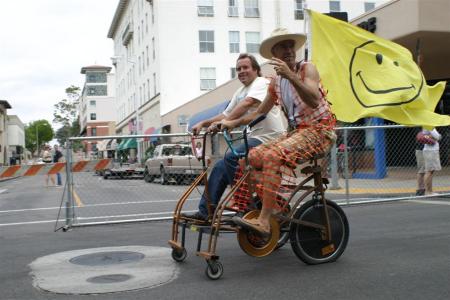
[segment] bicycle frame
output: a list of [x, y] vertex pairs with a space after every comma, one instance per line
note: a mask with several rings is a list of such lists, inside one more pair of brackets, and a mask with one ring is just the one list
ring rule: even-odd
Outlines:
[[[253, 208], [255, 204], [255, 184], [251, 173], [256, 170], [249, 164], [247, 133], [250, 127], [257, 123], [256, 119], [244, 129], [242, 137], [246, 150], [242, 153], [236, 152], [232, 144], [236, 139], [232, 139], [227, 132], [223, 132], [225, 139], [234, 155], [244, 160], [245, 164], [241, 175], [223, 198], [219, 202], [213, 213], [208, 216], [211, 222], [187, 218], [181, 216], [182, 207], [191, 193], [201, 182], [205, 183], [205, 193], [208, 193], [206, 166], [204, 162], [204, 170], [181, 197], [175, 208], [172, 230], [172, 238], [169, 242], [172, 248], [172, 257], [175, 261], [182, 262], [186, 257], [187, 253], [185, 247], [185, 228], [198, 232], [197, 249], [196, 255], [204, 258], [207, 262], [206, 275], [213, 280], [220, 278], [223, 273], [223, 267], [217, 254], [218, 234], [225, 232], [237, 233], [238, 241], [242, 250], [251, 256], [258, 257], [269, 255], [274, 249], [283, 246], [289, 237], [294, 252], [302, 261], [308, 264], [317, 264], [336, 260], [344, 252], [348, 239], [348, 222], [344, 212], [333, 202], [325, 199], [325, 192], [328, 180], [322, 177], [322, 169], [318, 162], [322, 155], [318, 155], [297, 164], [305, 163], [309, 161], [309, 165], [300, 169], [306, 176], [300, 183], [289, 186], [294, 189], [289, 192], [289, 196], [279, 198], [275, 201], [283, 201], [280, 206], [280, 211], [272, 216], [270, 220], [272, 231], [270, 238], [265, 238], [250, 230], [236, 226], [231, 217], [225, 215], [225, 211], [231, 211], [244, 214], [241, 218], [249, 220], [258, 217], [259, 211]], [[248, 205], [243, 207], [230, 205], [237, 191], [245, 182], [248, 187]], [[209, 234], [207, 248], [202, 252], [202, 238], [203, 233]], [[330, 216], [332, 219], [335, 238], [332, 238]], [[302, 202], [312, 194], [312, 201]], [[295, 170], [286, 165], [290, 169], [296, 178]], [[205, 145], [206, 133], [202, 138]], [[180, 229], [181, 225], [181, 241], [179, 241]], [[208, 210], [211, 209], [208, 199]], [[203, 146], [203, 160], [205, 150]]]
[[[182, 195], [176, 205], [173, 215], [172, 232], [171, 239], [168, 244], [177, 249], [184, 249], [184, 233], [182, 238], [181, 245], [178, 241], [179, 235], [179, 227], [180, 221], [186, 219], [181, 216], [181, 211], [185, 203], [192, 192], [203, 182], [205, 187], [204, 193], [208, 196], [208, 184], [206, 159], [205, 154], [205, 149], [207, 132], [202, 136], [203, 144], [202, 157], [198, 158], [196, 154], [195, 155], [197, 158], [202, 160], [203, 171], [191, 184], [187, 190]], [[195, 140], [199, 139], [194, 136], [191, 136], [191, 141], [195, 152]], [[208, 211], [212, 210], [208, 200]]]

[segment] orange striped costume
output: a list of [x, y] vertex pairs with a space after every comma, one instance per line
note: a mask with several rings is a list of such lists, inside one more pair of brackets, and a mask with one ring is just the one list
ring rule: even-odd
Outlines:
[[[289, 195], [295, 186], [291, 168], [295, 168], [300, 162], [307, 160], [318, 154], [328, 152], [335, 138], [334, 128], [335, 124], [335, 119], [331, 111], [322, 88], [320, 88], [321, 96], [318, 108], [312, 108], [304, 103], [291, 83], [279, 75], [271, 80], [269, 91], [276, 105], [281, 105], [291, 125], [288, 133], [270, 142], [251, 149], [249, 155], [251, 165], [261, 164], [261, 159], [264, 158], [264, 170], [257, 170], [253, 172], [256, 183], [256, 192], [262, 200], [263, 191], [269, 191], [276, 199], [280, 199], [279, 194]], [[243, 207], [249, 198], [248, 186], [244, 184], [236, 193], [235, 200]], [[296, 71], [302, 82], [304, 78], [304, 66], [308, 63], [301, 63]], [[281, 161], [285, 167], [279, 168], [279, 163], [272, 163]], [[284, 180], [280, 182], [280, 174]], [[273, 172], [268, 171], [271, 167]]]

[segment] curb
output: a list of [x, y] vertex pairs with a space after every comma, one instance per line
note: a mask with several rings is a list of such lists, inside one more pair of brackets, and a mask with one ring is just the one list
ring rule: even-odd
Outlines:
[[22, 176], [13, 176], [15, 177], [10, 177], [0, 178], [0, 182], [2, 182], [12, 180], [20, 177]]

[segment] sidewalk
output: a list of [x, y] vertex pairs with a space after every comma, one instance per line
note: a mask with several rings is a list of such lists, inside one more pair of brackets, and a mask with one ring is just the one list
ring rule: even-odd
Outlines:
[[[385, 177], [380, 179], [356, 178], [349, 178], [348, 180], [341, 178], [338, 179], [337, 186], [333, 186], [331, 177], [327, 192], [333, 199], [342, 199], [347, 193], [346, 187], [348, 186], [348, 195], [353, 199], [362, 197], [367, 198], [383, 198], [415, 196], [417, 185], [417, 172], [415, 168], [407, 167], [392, 167], [387, 169], [387, 173]], [[439, 193], [450, 194], [450, 168], [445, 167], [440, 171], [434, 173], [433, 180], [433, 191]], [[370, 173], [370, 170], [363, 170], [357, 173]]]

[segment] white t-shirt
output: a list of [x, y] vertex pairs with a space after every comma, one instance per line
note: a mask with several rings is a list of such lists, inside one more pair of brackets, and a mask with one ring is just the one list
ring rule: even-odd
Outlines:
[[435, 144], [424, 144], [423, 150], [425, 151], [432, 150], [439, 150], [439, 142], [438, 142], [441, 138], [441, 136], [437, 130], [435, 129], [434, 129], [430, 131], [426, 130], [423, 130], [423, 133], [427, 135], [429, 135], [436, 141]]
[[[252, 134], [250, 136], [259, 140], [264, 143], [269, 141], [277, 137], [282, 133], [286, 131], [286, 122], [279, 107], [280, 106], [274, 106], [263, 121], [254, 126], [257, 130]], [[242, 101], [246, 98], [249, 97], [261, 102], [265, 99], [270, 81], [263, 77], [257, 77], [250, 85], [239, 88], [234, 94], [229, 104], [223, 113], [227, 118], [233, 109]], [[256, 111], [257, 107], [251, 107], [247, 113]]]

